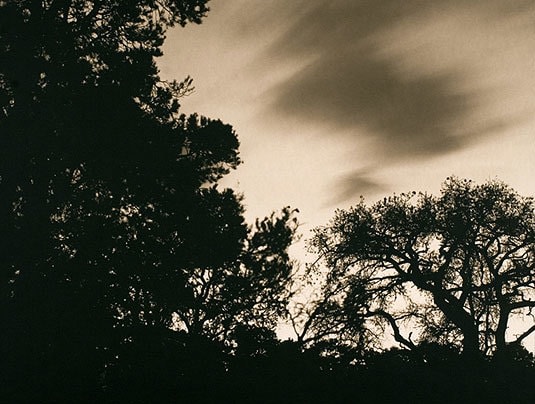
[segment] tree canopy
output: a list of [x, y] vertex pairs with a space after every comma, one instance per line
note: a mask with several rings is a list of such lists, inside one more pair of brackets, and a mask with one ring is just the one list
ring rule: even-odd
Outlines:
[[0, 219], [2, 223], [0, 309], [4, 332], [1, 337], [3, 385], [11, 396], [21, 401], [64, 400], [66, 393], [87, 396], [87, 389], [122, 388], [144, 373], [155, 354], [162, 362], [151, 367], [154, 383], [188, 370], [184, 363], [192, 360], [193, 352], [235, 349], [237, 329], [273, 331], [277, 317], [289, 296], [286, 286], [292, 272], [287, 249], [292, 242], [297, 225], [289, 207], [249, 227], [245, 221], [242, 197], [229, 189], [219, 189], [217, 182], [240, 164], [237, 135], [229, 124], [196, 115], [179, 114], [180, 99], [191, 90], [191, 79], [165, 83], [159, 76], [154, 57], [160, 56], [165, 30], [175, 24], [200, 23], [207, 11], [206, 0], [80, 1], [76, 0], [0, 1]]
[[[0, 401], [15, 402], [335, 402], [392, 400], [403, 387], [408, 403], [441, 397], [437, 402], [450, 402], [452, 387], [462, 386], [453, 399], [499, 397], [501, 401], [534, 402], [529, 386], [535, 368], [532, 356], [518, 345], [535, 330], [531, 325], [517, 335], [506, 333], [513, 317], [531, 315], [534, 305], [534, 233], [533, 202], [496, 180], [480, 185], [453, 178], [446, 181], [439, 197], [422, 194], [395, 195], [368, 207], [362, 202], [348, 211], [338, 211], [331, 224], [317, 229], [311, 243], [324, 265], [314, 274], [318, 287], [308, 304], [296, 303], [292, 285], [300, 281], [288, 252], [299, 226], [290, 206], [247, 224], [243, 196], [219, 184], [221, 179], [241, 164], [238, 136], [231, 126], [219, 120], [180, 113], [180, 103], [192, 90], [192, 78], [168, 82], [160, 78], [156, 62], [168, 27], [201, 22], [208, 11], [207, 0], [0, 0], [0, 324]], [[297, 331], [296, 341], [280, 341], [276, 326], [288, 319]], [[473, 357], [495, 356], [472, 369], [458, 352]], [[401, 347], [384, 350], [384, 330], [390, 330]], [[504, 389], [517, 382], [515, 395]]]
[[515, 336], [507, 334], [511, 319], [517, 316], [532, 316], [535, 305], [535, 220], [533, 199], [521, 196], [505, 184], [493, 180], [478, 186], [469, 180], [450, 178], [443, 184], [440, 196], [411, 193], [387, 197], [369, 207], [363, 202], [348, 210], [339, 210], [328, 226], [317, 228], [310, 246], [323, 257], [327, 270], [323, 291], [307, 323], [312, 334], [365, 344], [378, 340], [377, 333], [390, 329], [395, 340], [405, 348], [416, 349], [423, 342], [462, 347], [463, 354], [470, 356], [489, 355], [506, 349], [508, 344], [519, 343], [535, 330], [535, 326], [529, 326]]

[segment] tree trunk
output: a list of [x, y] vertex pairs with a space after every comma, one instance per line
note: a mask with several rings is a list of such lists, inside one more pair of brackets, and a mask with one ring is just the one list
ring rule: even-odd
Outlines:
[[462, 354], [464, 358], [472, 362], [478, 361], [481, 357], [481, 353], [479, 347], [479, 337], [477, 329], [473, 329], [469, 330], [468, 328], [474, 328], [472, 327], [466, 327], [461, 330], [463, 334], [463, 349]]
[[501, 352], [505, 350], [507, 344], [506, 343], [505, 335], [507, 328], [509, 316], [509, 310], [504, 307], [500, 307], [500, 315], [498, 323], [495, 334], [496, 352]]
[[470, 359], [476, 360], [481, 354], [479, 344], [479, 334], [477, 325], [472, 317], [464, 309], [458, 299], [441, 289], [436, 288], [433, 292], [434, 300], [435, 303], [444, 314], [461, 332], [463, 336], [463, 356]]

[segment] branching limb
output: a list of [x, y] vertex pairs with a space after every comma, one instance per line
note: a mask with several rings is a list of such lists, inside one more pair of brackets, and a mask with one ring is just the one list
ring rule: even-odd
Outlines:
[[527, 337], [534, 332], [535, 332], [535, 324], [532, 326], [527, 330], [519, 336], [518, 336], [514, 342], [515, 343], [520, 343]]
[[395, 340], [399, 343], [403, 345], [411, 350], [417, 349], [417, 347], [411, 340], [404, 337], [401, 333], [399, 327], [396, 322], [396, 319], [390, 314], [383, 310], [376, 310], [368, 312], [370, 316], [379, 316], [383, 318], [388, 322], [392, 329], [394, 334], [393, 335]]

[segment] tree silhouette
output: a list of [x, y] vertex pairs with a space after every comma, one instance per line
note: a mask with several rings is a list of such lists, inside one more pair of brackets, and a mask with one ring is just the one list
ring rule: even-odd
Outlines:
[[[200, 23], [207, 10], [204, 0], [79, 1], [75, 0], [27, 1], [0, 1], [0, 106], [0, 218], [2, 226], [1, 315], [4, 331], [1, 336], [2, 384], [7, 396], [19, 401], [79, 401], [105, 389], [151, 395], [157, 386], [171, 388], [189, 375], [222, 368], [222, 353], [234, 343], [233, 330], [239, 325], [272, 329], [287, 296], [286, 287], [291, 267], [286, 251], [297, 227], [291, 210], [287, 208], [249, 228], [244, 220], [241, 196], [228, 189], [219, 189], [216, 182], [240, 164], [237, 135], [228, 124], [195, 115], [179, 115], [179, 99], [191, 89], [191, 80], [164, 83], [159, 77], [154, 58], [160, 54], [166, 28], [175, 24]], [[148, 378], [150, 388], [143, 392], [139, 378]], [[194, 363], [206, 363], [195, 369]]]
[[[0, 0], [0, 257], [0, 401], [15, 402], [240, 402], [336, 402], [384, 400], [449, 402], [468, 398], [532, 403], [533, 356], [519, 345], [535, 328], [530, 327], [513, 338], [506, 333], [511, 318], [528, 314], [533, 307], [533, 203], [497, 181], [478, 186], [455, 178], [446, 181], [441, 197], [408, 195], [394, 196], [367, 208], [363, 203], [348, 211], [340, 211], [329, 226], [318, 229], [311, 243], [327, 264], [316, 299], [290, 318], [298, 333], [298, 341], [278, 341], [275, 326], [287, 313], [295, 280], [288, 251], [298, 229], [293, 210], [287, 207], [249, 225], [245, 222], [243, 197], [217, 183], [240, 164], [238, 137], [230, 125], [201, 116], [180, 114], [180, 99], [192, 90], [192, 78], [169, 82], [161, 81], [156, 64], [167, 27], [201, 22], [207, 11], [206, 0]], [[373, 351], [388, 328], [402, 348]], [[495, 354], [492, 358], [469, 367], [460, 352], [471, 357]]]
[[[232, 261], [215, 268], [211, 263], [193, 269], [185, 274], [187, 278], [186, 285], [190, 300], [178, 307], [175, 312], [179, 325], [192, 334], [200, 334], [209, 336], [214, 340], [231, 342], [236, 326], [240, 326], [242, 331], [250, 328], [252, 332], [263, 329], [272, 330], [276, 327], [278, 319], [283, 315], [290, 296], [288, 285], [291, 279], [292, 266], [286, 249], [292, 242], [296, 228], [296, 221], [290, 208], [285, 208], [280, 217], [275, 215], [256, 222], [255, 226], [249, 230], [241, 249]], [[220, 224], [211, 219], [211, 225], [228, 226], [227, 218], [220, 218], [224, 220]], [[222, 253], [227, 254], [231, 251], [228, 247], [223, 246]], [[221, 248], [221, 243], [208, 243], [211, 249], [216, 245]], [[210, 257], [215, 253], [210, 250]]]
[[365, 346], [377, 341], [381, 330], [391, 329], [394, 340], [408, 349], [418, 349], [418, 344], [426, 341], [462, 347], [463, 354], [473, 358], [502, 351], [511, 343], [519, 343], [535, 330], [533, 325], [513, 339], [507, 340], [507, 330], [512, 317], [529, 315], [535, 305], [535, 269], [534, 265], [535, 229], [534, 204], [532, 199], [522, 197], [503, 183], [494, 180], [478, 186], [467, 180], [449, 178], [443, 185], [441, 194], [438, 198], [425, 194], [403, 194], [386, 198], [368, 208], [363, 202], [346, 211], [339, 211], [329, 225], [317, 229], [311, 244], [322, 256], [328, 269], [322, 295], [307, 320], [308, 332], [324, 338], [333, 337]]

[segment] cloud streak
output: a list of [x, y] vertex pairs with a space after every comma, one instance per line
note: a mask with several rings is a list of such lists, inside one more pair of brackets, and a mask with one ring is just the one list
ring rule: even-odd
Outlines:
[[327, 201], [327, 205], [336, 205], [352, 199], [356, 196], [362, 196], [369, 193], [378, 193], [386, 190], [385, 185], [371, 178], [369, 173], [365, 170], [359, 169], [344, 175], [339, 178], [334, 188], [334, 194], [331, 200]]
[[380, 154], [388, 155], [391, 160], [445, 153], [459, 147], [463, 142], [458, 133], [457, 127], [467, 115], [473, 102], [467, 94], [459, 93], [453, 86], [455, 74], [418, 77], [403, 77], [398, 75], [391, 64], [373, 57], [368, 50], [363, 49], [354, 53], [336, 52], [319, 59], [273, 89], [275, 96], [271, 108], [278, 114], [283, 114], [324, 125], [334, 130], [330, 132], [359, 137], [365, 132], [374, 138]]
[[[349, 199], [363, 190], [379, 189], [381, 185], [373, 181], [373, 170], [385, 166], [415, 159], [431, 158], [460, 149], [489, 134], [489, 128], [508, 125], [505, 117], [491, 117], [485, 122], [474, 119], [489, 97], [486, 88], [468, 88], [463, 84], [470, 80], [469, 66], [442, 66], [434, 60], [433, 68], [420, 69], [402, 64], [400, 60], [382, 51], [386, 47], [392, 47], [403, 53], [405, 36], [401, 36], [392, 43], [381, 41], [392, 29], [401, 25], [411, 27], [411, 34], [430, 24], [444, 14], [463, 13], [463, 1], [381, 0], [342, 0], [334, 1], [312, 0], [302, 3], [301, 14], [288, 16], [293, 21], [286, 30], [267, 50], [263, 56], [284, 63], [307, 60], [304, 67], [269, 90], [268, 112], [325, 127], [329, 136], [359, 146], [364, 140], [371, 140], [373, 154], [378, 162], [365, 177], [358, 170], [340, 179], [337, 187], [338, 199]], [[502, 1], [481, 2], [480, 7], [495, 5], [497, 10], [504, 13]], [[428, 48], [434, 45], [431, 39], [422, 43]], [[527, 3], [519, 0], [512, 2], [518, 5]]]

